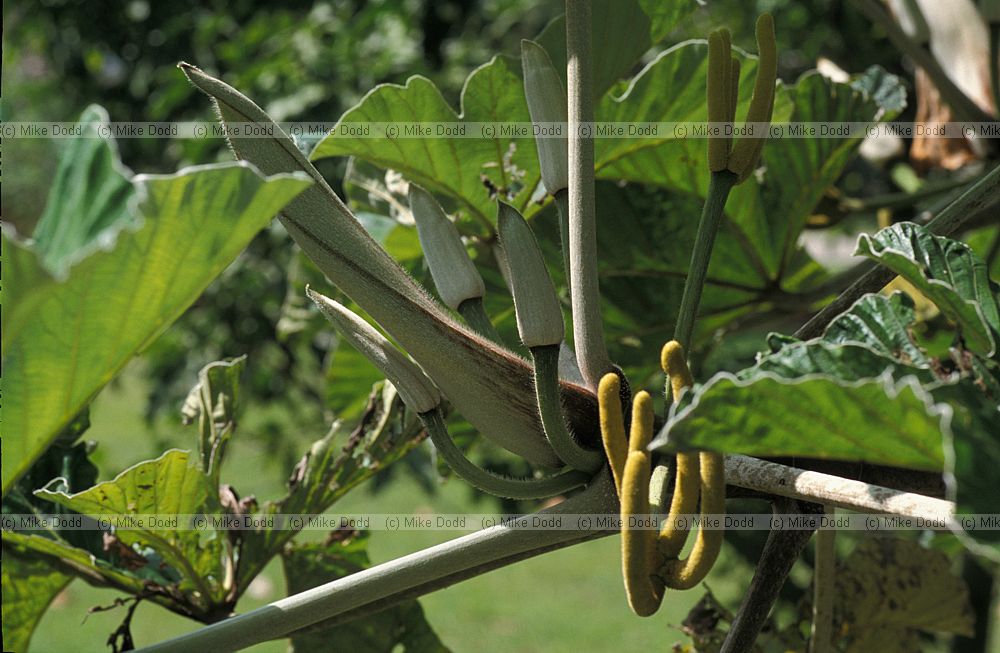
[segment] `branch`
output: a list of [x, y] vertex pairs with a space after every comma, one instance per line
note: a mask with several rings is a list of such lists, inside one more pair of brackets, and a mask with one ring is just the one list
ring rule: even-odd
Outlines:
[[[979, 210], [993, 203], [1000, 192], [1000, 166], [996, 166], [926, 225], [927, 229], [935, 235], [949, 236], [957, 231], [977, 214]], [[868, 269], [861, 277], [818, 313], [794, 334], [796, 338], [807, 339], [820, 336], [827, 325], [838, 315], [846, 310], [865, 294], [879, 291], [895, 277], [895, 273], [872, 262], [863, 265]]]
[[925, 518], [948, 523], [954, 515], [955, 507], [952, 502], [822, 473], [800, 469], [741, 455], [729, 455], [725, 460], [726, 480], [728, 484], [759, 491], [768, 494], [848, 509], [860, 512], [879, 513]]
[[[757, 637], [767, 618], [793, 565], [812, 535], [812, 529], [798, 530], [774, 530], [770, 532], [750, 585], [719, 653], [748, 653], [752, 650]], [[811, 504], [804, 504], [785, 499], [776, 501], [773, 505], [774, 514], [822, 512], [822, 508]]]
[[[600, 531], [559, 529], [534, 530], [496, 526], [376, 566], [167, 641], [142, 649], [143, 653], [185, 653], [189, 651], [215, 651], [219, 653], [239, 650], [267, 640], [279, 638], [323, 620], [379, 603], [386, 607], [392, 604], [386, 600], [405, 592], [416, 595], [435, 590], [524, 558], [531, 552], [540, 552], [595, 537]], [[585, 490], [560, 504], [539, 514], [547, 515], [600, 513], [618, 513], [617, 497], [608, 473], [603, 470]]]

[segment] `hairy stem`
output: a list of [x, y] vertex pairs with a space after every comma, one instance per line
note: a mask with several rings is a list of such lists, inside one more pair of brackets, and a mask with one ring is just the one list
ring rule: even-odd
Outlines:
[[428, 432], [438, 452], [456, 474], [475, 487], [483, 491], [497, 496], [515, 499], [533, 499], [549, 497], [567, 492], [586, 483], [591, 478], [588, 474], [570, 470], [540, 478], [521, 479], [504, 477], [481, 468], [469, 460], [455, 444], [448, 432], [443, 413], [438, 409], [420, 414], [421, 420]]
[[[792, 567], [812, 535], [812, 529], [789, 530], [777, 529], [770, 532], [750, 585], [719, 653], [750, 653]], [[789, 500], [774, 502], [773, 509], [776, 515], [808, 511], [815, 512], [818, 507]]]
[[574, 469], [593, 472], [605, 461], [603, 455], [598, 451], [586, 449], [575, 441], [567, 428], [562, 409], [559, 379], [559, 345], [531, 347], [534, 364], [534, 376], [536, 396], [543, 429], [551, 447], [563, 462]]
[[481, 297], [477, 297], [464, 300], [458, 307], [458, 311], [468, 325], [476, 332], [483, 337], [488, 339], [497, 344], [503, 344], [497, 331], [486, 312], [483, 301]]
[[591, 21], [589, 0], [566, 0], [566, 14], [568, 66], [567, 71], [569, 131], [569, 184], [568, 188], [570, 279], [574, 342], [579, 367], [590, 389], [595, 391], [602, 376], [613, 368], [605, 346], [601, 316], [597, 262], [594, 141], [592, 132], [594, 117], [591, 51]]
[[[1000, 166], [996, 166], [928, 223], [926, 227], [931, 233], [942, 236], [950, 236], [978, 214], [979, 210], [995, 202], [1000, 190]], [[803, 339], [818, 337], [830, 322], [865, 294], [879, 291], [895, 277], [895, 273], [874, 263], [866, 263], [867, 271], [856, 281], [798, 330], [794, 334], [796, 338]]]
[[[591, 538], [600, 531], [559, 529], [531, 530], [506, 526], [495, 526], [370, 568], [173, 639], [140, 650], [144, 653], [186, 653], [190, 651], [210, 651], [224, 653], [240, 650], [267, 640], [280, 638], [323, 620], [360, 609], [419, 587], [432, 591], [469, 577], [466, 572], [484, 573], [496, 567], [495, 563], [527, 552], [552, 548], [559, 544]], [[608, 473], [601, 473], [585, 490], [556, 506], [540, 513], [546, 515], [564, 514], [611, 513], [618, 511], [616, 495]]]
[[692, 350], [691, 339], [715, 238], [724, 213], [725, 206], [729, 193], [737, 181], [736, 175], [727, 171], [711, 173], [708, 191], [699, 225], [698, 230], [682, 298], [681, 306], [674, 332], [674, 340], [678, 341], [688, 351]]

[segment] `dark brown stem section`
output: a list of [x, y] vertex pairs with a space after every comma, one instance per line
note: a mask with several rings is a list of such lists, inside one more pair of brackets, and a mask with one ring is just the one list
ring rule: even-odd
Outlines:
[[[754, 644], [789, 573], [813, 533], [814, 529], [793, 530], [780, 528], [770, 532], [750, 585], [719, 653], [747, 653], [752, 652]], [[778, 499], [772, 504], [774, 514], [822, 514], [822, 506], [785, 499]]]

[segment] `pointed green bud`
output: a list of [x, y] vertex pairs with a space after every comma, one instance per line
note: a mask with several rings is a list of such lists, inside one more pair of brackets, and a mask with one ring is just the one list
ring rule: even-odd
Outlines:
[[560, 77], [543, 47], [531, 40], [522, 40], [521, 46], [524, 87], [532, 123], [559, 123], [559, 130], [563, 137], [541, 136], [535, 138], [543, 183], [551, 195], [568, 187], [568, 142], [565, 138], [568, 120], [567, 96]]
[[436, 288], [443, 302], [453, 310], [458, 310], [458, 306], [467, 299], [483, 297], [485, 290], [484, 282], [470, 258], [455, 226], [432, 195], [422, 188], [411, 183], [409, 187], [409, 203], [417, 227], [419, 240]]
[[[720, 29], [709, 34], [709, 44], [707, 94], [708, 118], [710, 123], [728, 123], [734, 120], [731, 110], [732, 105], [733, 85], [731, 72], [733, 59], [731, 52], [731, 38], [728, 29]], [[730, 137], [717, 137], [708, 139], [708, 154], [709, 168], [711, 172], [718, 172], [726, 169], [728, 161], [730, 145]]]
[[518, 211], [506, 203], [498, 202], [498, 227], [500, 243], [504, 251], [508, 266], [510, 288], [514, 301], [518, 328], [521, 340], [529, 349], [540, 346], [557, 345], [563, 340], [564, 334], [563, 316], [553, 284], [544, 263], [540, 248], [528, 224]]
[[419, 367], [367, 322], [341, 304], [307, 287], [306, 293], [343, 338], [361, 353], [391, 381], [408, 407], [420, 414], [433, 410], [441, 403], [441, 394]]
[[[777, 55], [775, 31], [773, 17], [768, 13], [764, 13], [758, 19], [756, 26], [756, 36], [759, 54], [758, 68], [752, 97], [745, 122], [755, 124], [770, 123], [772, 115], [775, 95], [775, 85], [777, 78]], [[731, 150], [727, 168], [738, 176], [738, 183], [744, 181], [756, 167], [766, 138], [765, 134], [752, 137], [744, 137], [738, 140]]]

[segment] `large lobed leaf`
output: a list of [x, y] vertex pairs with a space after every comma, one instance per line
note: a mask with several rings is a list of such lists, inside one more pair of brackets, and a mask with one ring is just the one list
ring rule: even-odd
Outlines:
[[342, 116], [332, 134], [319, 143], [310, 156], [312, 160], [333, 156], [355, 156], [382, 167], [402, 172], [411, 180], [456, 202], [474, 218], [488, 225], [493, 222], [496, 211], [491, 188], [499, 189], [504, 199], [524, 209], [540, 179], [536, 149], [531, 135], [479, 134], [468, 127], [469, 137], [442, 136], [385, 138], [340, 135], [349, 125], [359, 130], [368, 123], [460, 122], [469, 123], [532, 122], [524, 95], [519, 62], [497, 55], [488, 63], [476, 69], [467, 79], [462, 91], [459, 112], [451, 108], [432, 81], [420, 76], [411, 77], [404, 86], [385, 84], [376, 87]]
[[[134, 214], [122, 213], [113, 225], [91, 215], [90, 222], [102, 225], [102, 248], [71, 266], [64, 282], [51, 277], [36, 254], [5, 235], [3, 257], [8, 266], [2, 290], [4, 307], [3, 326], [4, 450], [2, 476], [4, 493], [65, 425], [143, 347], [178, 317], [290, 199], [310, 184], [302, 175], [280, 175], [264, 178], [251, 166], [240, 163], [189, 168], [172, 175], [140, 175], [132, 180], [139, 198]], [[54, 213], [46, 216], [47, 233], [57, 232], [59, 220], [73, 224], [77, 216], [68, 205], [58, 219]], [[60, 240], [47, 251], [61, 262], [75, 259], [63, 246], [70, 240]], [[104, 176], [121, 175], [114, 167], [98, 167]], [[92, 181], [103, 186], [114, 186], [115, 182], [100, 178]], [[78, 237], [73, 241], [85, 249], [91, 246]]]

